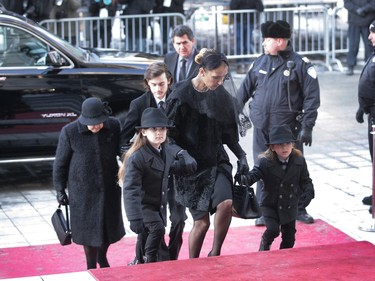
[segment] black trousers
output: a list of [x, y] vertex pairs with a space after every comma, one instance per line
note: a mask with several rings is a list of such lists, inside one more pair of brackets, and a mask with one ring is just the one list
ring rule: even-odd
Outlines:
[[169, 235], [169, 241], [168, 246], [163, 238], [159, 252], [159, 256], [158, 260], [177, 260], [179, 255], [180, 250], [183, 242], [183, 238], [182, 237], [185, 225], [185, 221], [187, 218], [186, 211], [186, 207], [176, 202], [175, 197], [175, 193], [173, 177], [170, 177], [168, 192], [168, 204], [170, 213], [170, 217], [169, 217], [171, 225]]
[[279, 220], [271, 217], [264, 216], [265, 226], [266, 224], [266, 229], [262, 236], [262, 242], [265, 250], [269, 250], [271, 245], [276, 237], [278, 237], [281, 231], [282, 236], [282, 240], [280, 245], [280, 249], [293, 248], [295, 241], [296, 226], [296, 221], [294, 220], [288, 223], [284, 224], [280, 224]]
[[[170, 217], [169, 217], [171, 225], [169, 235], [169, 242], [167, 246], [163, 235], [161, 240], [160, 245], [157, 256], [157, 261], [177, 260], [183, 241], [182, 237], [185, 225], [185, 220], [187, 219], [186, 210], [187, 208], [176, 202], [175, 197], [175, 193], [173, 177], [171, 176], [169, 181], [168, 192], [168, 204], [170, 213]], [[143, 250], [142, 246], [145, 242], [137, 243], [136, 248], [136, 257], [139, 262], [143, 263], [144, 250]], [[138, 235], [138, 240], [144, 239], [143, 235]]]
[[140, 263], [149, 263], [157, 261], [158, 252], [160, 245], [165, 233], [165, 228], [163, 222], [161, 220], [157, 222], [145, 223], [145, 230], [137, 236], [137, 245], [136, 243], [137, 258]]
[[360, 26], [355, 26], [351, 24], [349, 24], [348, 32], [349, 44], [349, 49], [347, 55], [347, 65], [350, 67], [354, 67], [357, 63], [357, 57], [359, 49], [360, 41], [361, 37], [364, 44], [365, 52], [365, 56], [364, 61], [367, 61], [371, 54], [372, 50], [371, 42], [368, 39], [369, 34], [369, 30], [368, 26], [358, 27]]

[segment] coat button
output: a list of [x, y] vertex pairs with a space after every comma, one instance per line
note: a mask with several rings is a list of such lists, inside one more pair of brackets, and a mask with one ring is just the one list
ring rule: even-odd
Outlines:
[[163, 190], [162, 195], [165, 195], [165, 192]]
[[280, 187], [283, 187], [283, 183], [282, 184], [281, 182]]
[[290, 193], [289, 198], [293, 198], [293, 195], [291, 194]]
[[281, 200], [283, 197], [283, 195], [280, 194], [279, 197]]
[[161, 207], [162, 211], [164, 209], [164, 205], [161, 205], [160, 209]]
[[279, 206], [279, 209], [282, 210], [283, 209], [282, 206]]

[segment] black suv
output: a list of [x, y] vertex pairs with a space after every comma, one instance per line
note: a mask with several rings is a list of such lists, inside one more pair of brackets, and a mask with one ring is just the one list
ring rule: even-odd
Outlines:
[[0, 159], [33, 156], [41, 156], [54, 155], [60, 129], [66, 124], [76, 119], [79, 115], [82, 102], [88, 97], [94, 96], [108, 102], [113, 111], [113, 115], [118, 117], [123, 121], [130, 102], [144, 92], [143, 77], [146, 68], [152, 61], [161, 59], [139, 54], [129, 54], [109, 51], [95, 52], [75, 47], [49, 32], [31, 20], [6, 11], [0, 8]]

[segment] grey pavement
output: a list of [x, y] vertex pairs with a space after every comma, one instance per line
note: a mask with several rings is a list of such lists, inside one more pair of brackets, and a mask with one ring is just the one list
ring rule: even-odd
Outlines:
[[[375, 244], [375, 232], [359, 230], [359, 226], [374, 230], [374, 220], [368, 211], [368, 207], [362, 204], [363, 197], [372, 194], [372, 168], [367, 141], [367, 123], [358, 124], [355, 119], [355, 114], [357, 107], [357, 88], [361, 65], [357, 68], [354, 76], [347, 76], [339, 72], [331, 72], [320, 70], [318, 74], [321, 88], [321, 105], [317, 122], [313, 132], [313, 141], [312, 146], [305, 149], [305, 155], [316, 192], [316, 197], [307, 209], [314, 218], [323, 220], [359, 241], [365, 240]], [[20, 184], [2, 182], [0, 188], [0, 248], [58, 243], [49, 219], [57, 206], [50, 179], [46, 178], [41, 184], [36, 184], [32, 181]], [[246, 136], [240, 140], [248, 155], [249, 164], [252, 165], [251, 141], [252, 137], [251, 129]], [[254, 225], [254, 220], [243, 220], [234, 218], [231, 226], [239, 226]], [[244, 75], [233, 74], [237, 85], [243, 79]], [[190, 216], [185, 230], [190, 231], [192, 224]], [[125, 220], [128, 236], [135, 235], [131, 233]], [[235, 165], [235, 159], [230, 152], [231, 159]]]

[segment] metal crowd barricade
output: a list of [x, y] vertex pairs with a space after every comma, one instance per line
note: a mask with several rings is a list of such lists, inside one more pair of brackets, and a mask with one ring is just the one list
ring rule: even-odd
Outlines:
[[[134, 15], [118, 16], [105, 18], [97, 17], [91, 17], [71, 18], [56, 20], [44, 20], [40, 24], [53, 33], [58, 35], [74, 45], [78, 45], [82, 47], [97, 48], [112, 48], [122, 50], [128, 50], [162, 54], [173, 49], [170, 43], [170, 33], [172, 28], [176, 25], [186, 23], [185, 17], [181, 14], [177, 13], [164, 13], [162, 14]], [[111, 37], [108, 36], [110, 31]]]
[[[192, 15], [191, 24], [196, 37], [196, 43], [198, 48], [206, 47], [217, 49], [226, 54], [229, 59], [248, 58], [254, 58], [263, 53], [262, 42], [262, 38], [260, 32], [260, 23], [270, 20], [277, 20], [282, 19], [287, 21], [291, 24], [293, 32], [292, 39], [292, 44], [295, 51], [302, 55], [308, 55], [318, 59], [316, 61], [324, 61], [324, 65], [330, 68], [329, 31], [329, 26], [330, 22], [328, 16], [327, 7], [323, 6], [316, 6], [302, 7], [285, 8], [273, 8], [265, 9], [263, 13], [258, 13], [254, 10], [223, 10], [197, 11]], [[251, 33], [251, 38], [247, 37], [245, 41], [243, 37], [238, 37], [237, 28], [243, 31], [244, 22], [250, 21], [254, 28]], [[251, 47], [244, 53], [243, 43], [247, 44]], [[201, 23], [206, 20], [205, 24]]]
[[[197, 49], [204, 47], [217, 49], [226, 54], [229, 59], [252, 59], [262, 54], [263, 50], [262, 43], [263, 39], [260, 30], [260, 24], [268, 20], [277, 20], [282, 19], [287, 21], [291, 24], [293, 31], [291, 42], [295, 51], [302, 55], [307, 56], [316, 63], [320, 63], [330, 70], [337, 64], [341, 72], [344, 68], [336, 55], [346, 53], [348, 44], [347, 33], [347, 24], [338, 14], [342, 8], [333, 8], [322, 5], [305, 6], [282, 8], [267, 8], [261, 13], [251, 10], [224, 10], [224, 7], [212, 7], [208, 9], [201, 8], [196, 10], [188, 20], [180, 13], [116, 16], [111, 18], [89, 17], [54, 20], [46, 20], [40, 23], [52, 32], [61, 36], [71, 43], [85, 47], [115, 48], [113, 49], [139, 51], [163, 55], [167, 52], [173, 50], [170, 38], [170, 31], [178, 24], [187, 24], [194, 30]], [[254, 28], [248, 29], [244, 28], [247, 22]], [[108, 35], [109, 31], [112, 35], [110, 41]]]

